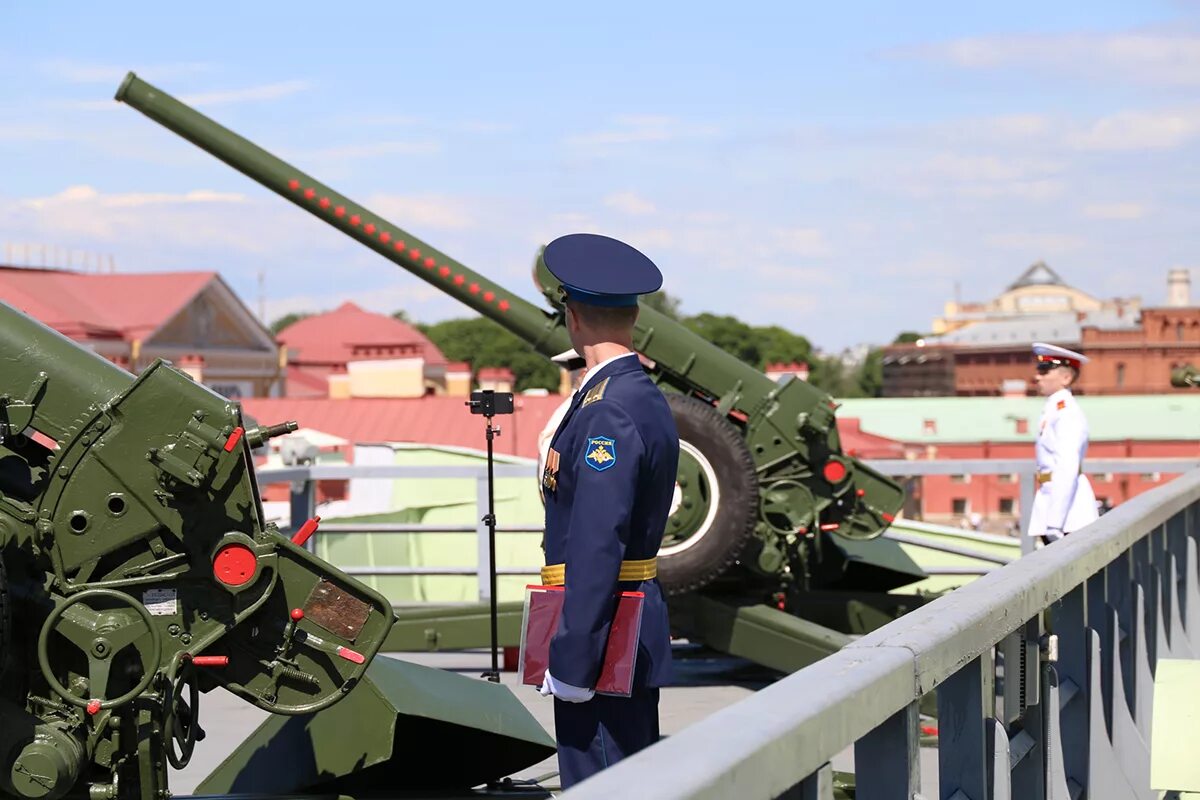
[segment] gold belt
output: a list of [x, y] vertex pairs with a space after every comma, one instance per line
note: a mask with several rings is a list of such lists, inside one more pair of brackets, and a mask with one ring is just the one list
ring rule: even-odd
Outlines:
[[[1036, 486], [1040, 487], [1045, 484], [1051, 482], [1053, 476], [1052, 472], [1047, 471], [1045, 472], [1036, 472], [1035, 477]], [[1082, 467], [1080, 470], [1078, 474], [1082, 474]]]
[[[622, 582], [644, 581], [657, 577], [657, 556], [643, 560], [627, 560], [621, 562], [618, 580]], [[548, 565], [541, 568], [541, 578], [543, 585], [554, 586], [565, 584], [565, 563], [563, 564]]]

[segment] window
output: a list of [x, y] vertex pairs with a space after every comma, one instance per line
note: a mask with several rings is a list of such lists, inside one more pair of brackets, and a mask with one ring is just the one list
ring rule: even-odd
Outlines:
[[1161, 474], [1158, 472], [1153, 472], [1151, 473], [1142, 473], [1140, 476], [1141, 480], [1149, 482], [1159, 482], [1161, 479]]
[[935, 419], [925, 419], [923, 422], [923, 433], [927, 435], [937, 434], [937, 424]]
[[1125, 380], [1125, 363], [1117, 363], [1116, 368], [1115, 385], [1119, 388], [1124, 386]]
[[1014, 498], [1000, 498], [998, 509], [1000, 514], [1011, 516], [1015, 514], [1015, 503]]
[[1183, 322], [1178, 322], [1176, 325], [1176, 341], [1183, 341], [1185, 334], [1185, 326]]
[[998, 474], [998, 483], [1013, 484], [1017, 482], [1018, 478], [1017, 473]]
[[955, 474], [950, 476], [951, 483], [962, 484], [966, 484], [970, 483], [970, 475], [966, 474]]
[[952, 498], [952, 513], [956, 515], [966, 515], [969, 511], [969, 504], [967, 499], [963, 498]]

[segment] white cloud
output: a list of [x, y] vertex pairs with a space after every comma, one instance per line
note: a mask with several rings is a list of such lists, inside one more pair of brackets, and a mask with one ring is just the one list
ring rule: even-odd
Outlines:
[[195, 190], [180, 194], [160, 193], [140, 193], [102, 194], [90, 185], [74, 185], [53, 196], [26, 199], [20, 202], [26, 207], [41, 210], [52, 210], [74, 205], [79, 206], [89, 205], [104, 208], [130, 208], [151, 205], [167, 205], [209, 203], [247, 203], [247, 196], [237, 193], [224, 193], [205, 190]]
[[[67, 59], [55, 59], [39, 63], [39, 70], [53, 79], [74, 84], [111, 83], [115, 89], [117, 84], [131, 70], [128, 65], [122, 66], [84, 62]], [[181, 62], [145, 66], [139, 72], [156, 81], [170, 80], [182, 76], [205, 72], [211, 69], [211, 65], [199, 62]]]
[[893, 56], [922, 58], [972, 70], [1015, 67], [1031, 70], [1042, 76], [1051, 70], [1067, 75], [1096, 79], [1118, 79], [1165, 86], [1200, 86], [1200, 35], [1136, 33], [1106, 34], [1084, 34], [1040, 34], [973, 37], [890, 51]]
[[295, 159], [328, 159], [345, 160], [377, 158], [392, 155], [428, 155], [440, 152], [443, 148], [440, 142], [432, 140], [415, 140], [407, 141], [401, 140], [349, 145], [289, 153], [287, 157]]
[[1174, 148], [1180, 146], [1200, 133], [1200, 109], [1177, 111], [1124, 111], [1100, 119], [1084, 130], [1074, 132], [1068, 136], [1068, 144], [1082, 150], [1097, 150], [1112, 151]]
[[962, 182], [1000, 182], [1017, 180], [1057, 173], [1063, 169], [1063, 163], [1056, 161], [1030, 158], [965, 155], [954, 153], [941, 153], [928, 160], [917, 171], [926, 176]]
[[655, 204], [632, 191], [609, 194], [603, 201], [605, 206], [629, 215], [638, 216], [653, 214], [656, 210]]
[[368, 207], [377, 211], [384, 217], [406, 229], [425, 228], [440, 230], [464, 230], [475, 226], [475, 221], [464, 200], [444, 195], [400, 195], [378, 194], [369, 198]]
[[832, 254], [832, 248], [821, 230], [812, 227], [774, 229], [771, 234], [775, 251], [782, 254], [811, 258], [826, 256]]
[[990, 235], [984, 238], [984, 244], [1001, 249], [1027, 251], [1034, 257], [1044, 254], [1059, 254], [1076, 250], [1084, 246], [1085, 242], [1082, 238], [1070, 235], [1058, 234], [1007, 233]]
[[1052, 159], [1018, 156], [970, 155], [943, 151], [911, 167], [901, 169], [901, 176], [909, 192], [919, 198], [943, 194], [977, 199], [1012, 198], [1031, 200], [1044, 200], [1061, 194], [1064, 190], [1064, 182], [1056, 176], [1066, 170], [1065, 163]]
[[686, 123], [670, 116], [654, 115], [620, 115], [614, 118], [612, 126], [600, 131], [567, 137], [566, 142], [569, 146], [591, 150], [606, 150], [614, 146], [643, 143], [654, 143], [672, 141], [679, 139], [713, 135], [718, 130], [713, 125]]
[[1145, 216], [1147, 209], [1141, 204], [1125, 202], [1123, 203], [1097, 204], [1090, 204], [1085, 206], [1082, 211], [1086, 217], [1097, 219], [1116, 220], [1122, 220], [1139, 219]]
[[288, 96], [308, 90], [311, 85], [305, 80], [291, 80], [239, 89], [206, 92], [184, 95], [178, 99], [191, 106], [212, 106], [272, 100]]

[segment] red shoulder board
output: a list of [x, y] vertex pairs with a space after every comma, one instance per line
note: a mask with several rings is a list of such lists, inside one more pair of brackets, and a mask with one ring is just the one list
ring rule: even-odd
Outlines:
[[1064, 400], [1059, 400], [1057, 403], [1057, 409], [1060, 410], [1064, 410], [1066, 406], [1066, 404]]

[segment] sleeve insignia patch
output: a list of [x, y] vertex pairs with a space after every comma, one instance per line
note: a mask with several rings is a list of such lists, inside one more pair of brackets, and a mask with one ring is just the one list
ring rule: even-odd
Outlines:
[[586, 465], [596, 471], [601, 472], [614, 466], [617, 459], [615, 443], [613, 438], [599, 436], [589, 438], [584, 449], [584, 460]]
[[1059, 410], [1063, 410], [1066, 408], [1066, 404], [1065, 400], [1061, 400], [1057, 401], [1057, 409]]
[[605, 378], [592, 388], [586, 393], [582, 402], [580, 408], [584, 408], [602, 399], [610, 378]]

